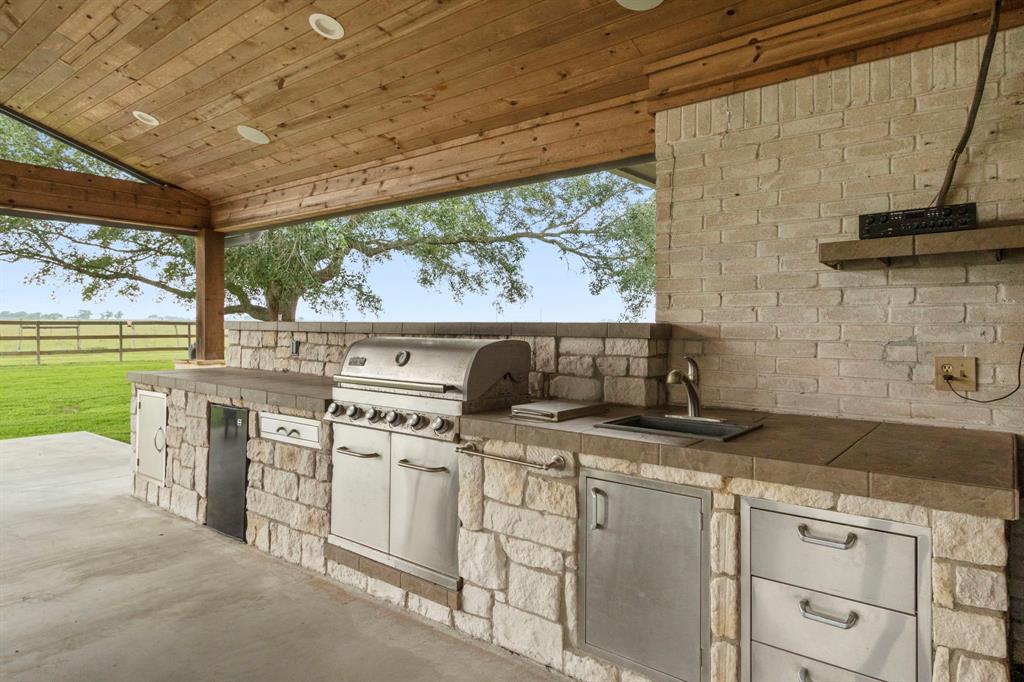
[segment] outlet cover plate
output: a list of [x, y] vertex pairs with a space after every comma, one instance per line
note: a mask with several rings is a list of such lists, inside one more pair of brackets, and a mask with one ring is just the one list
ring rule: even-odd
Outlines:
[[949, 391], [950, 387], [943, 378], [944, 371], [948, 369], [955, 378], [950, 382], [957, 391], [962, 393], [977, 390], [977, 358], [960, 356], [938, 356], [934, 357], [935, 375], [934, 385], [936, 390]]

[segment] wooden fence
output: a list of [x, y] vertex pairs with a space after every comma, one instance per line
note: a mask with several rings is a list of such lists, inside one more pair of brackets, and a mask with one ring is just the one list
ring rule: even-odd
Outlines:
[[103, 353], [117, 354], [119, 361], [124, 361], [124, 353], [187, 350], [195, 338], [195, 322], [148, 320], [142, 321], [110, 320], [0, 320], [0, 357], [35, 357], [35, 364], [40, 365], [44, 356], [89, 354]]

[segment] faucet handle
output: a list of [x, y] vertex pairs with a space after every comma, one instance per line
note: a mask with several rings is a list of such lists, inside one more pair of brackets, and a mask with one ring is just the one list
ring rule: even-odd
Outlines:
[[699, 366], [694, 358], [690, 356], [685, 356], [684, 359], [687, 365], [687, 374], [691, 382], [695, 385], [699, 384], [700, 380], [700, 373]]

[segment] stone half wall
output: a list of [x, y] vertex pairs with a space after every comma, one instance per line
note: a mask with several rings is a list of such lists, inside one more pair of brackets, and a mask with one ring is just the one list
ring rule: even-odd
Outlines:
[[[831, 270], [816, 259], [819, 242], [856, 238], [860, 213], [928, 206], [933, 201], [952, 150], [962, 132], [978, 68], [982, 39], [971, 39], [664, 111], [657, 114], [657, 320], [675, 326], [671, 360], [686, 352], [698, 355], [703, 369], [702, 396], [710, 404], [936, 424], [967, 425], [1019, 431], [1024, 423], [1024, 393], [992, 405], [971, 404], [933, 388], [933, 355], [979, 356], [979, 398], [1007, 393], [1017, 382], [1017, 359], [1024, 336], [1024, 253], [1011, 251], [1000, 263], [992, 252], [895, 259], [888, 268], [877, 261]], [[955, 178], [950, 202], [977, 201], [981, 224], [1022, 224], [1024, 210], [1024, 27], [999, 33], [985, 95], [971, 140]]]
[[[494, 338], [523, 340], [530, 344], [532, 351], [530, 390], [532, 396], [608, 402], [649, 407], [664, 402], [662, 380], [667, 372], [668, 341], [671, 331], [668, 325], [636, 323], [388, 323], [300, 322], [296, 323], [228, 322], [227, 366], [330, 376], [339, 373], [345, 350], [353, 342], [373, 336], [442, 336], [462, 338]], [[291, 341], [299, 341], [299, 354], [291, 355]]]

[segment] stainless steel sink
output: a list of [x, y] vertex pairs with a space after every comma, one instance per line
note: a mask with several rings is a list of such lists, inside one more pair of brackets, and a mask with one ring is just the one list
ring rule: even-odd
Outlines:
[[721, 441], [727, 441], [762, 427], [762, 423], [744, 424], [736, 424], [712, 419], [668, 416], [642, 415], [633, 415], [599, 423], [595, 427], [634, 432], [688, 437]]

